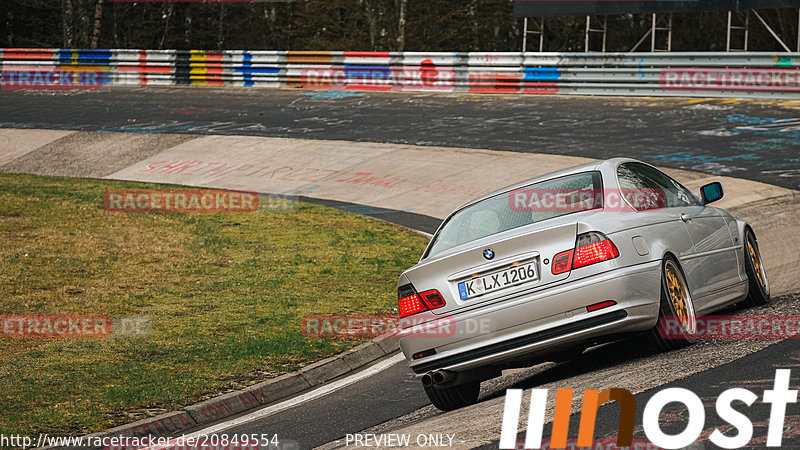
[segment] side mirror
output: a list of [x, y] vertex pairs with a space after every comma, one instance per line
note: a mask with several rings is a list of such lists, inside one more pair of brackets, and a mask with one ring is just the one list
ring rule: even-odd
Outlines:
[[705, 205], [716, 201], [722, 198], [724, 194], [722, 186], [720, 182], [714, 182], [703, 186], [700, 189], [703, 204]]

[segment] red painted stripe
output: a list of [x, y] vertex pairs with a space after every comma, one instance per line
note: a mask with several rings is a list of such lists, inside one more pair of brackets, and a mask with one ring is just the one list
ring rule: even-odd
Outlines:
[[[143, 69], [147, 67], [146, 61], [147, 57], [147, 52], [146, 50], [142, 50], [139, 55], [139, 64]], [[147, 77], [143, 72], [140, 76], [140, 85], [147, 85]]]
[[344, 56], [349, 57], [389, 57], [391, 53], [387, 51], [385, 52], [380, 52], [358, 51], [343, 51]]
[[23, 59], [44, 60], [53, 59], [54, 55], [53, 54], [54, 49], [3, 49], [3, 59]]

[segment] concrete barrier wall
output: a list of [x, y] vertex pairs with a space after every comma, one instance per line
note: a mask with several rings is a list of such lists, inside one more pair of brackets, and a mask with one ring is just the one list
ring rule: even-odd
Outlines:
[[800, 53], [477, 53], [356, 52], [342, 51], [206, 51], [107, 49], [99, 50], [47, 49], [7, 49], [0, 49], [0, 83], [3, 89], [91, 89], [106, 85], [225, 86], [277, 88], [383, 90], [527, 94], [626, 95], [652, 96], [722, 96], [800, 98]]

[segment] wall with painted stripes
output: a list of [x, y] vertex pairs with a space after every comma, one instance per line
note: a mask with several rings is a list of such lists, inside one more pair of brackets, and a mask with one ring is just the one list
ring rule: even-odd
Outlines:
[[4, 89], [90, 89], [110, 85], [211, 86], [282, 88], [425, 91], [522, 94], [721, 96], [800, 98], [800, 53], [444, 53], [323, 51], [317, 52], [279, 51], [126, 50], [18, 49], [0, 49], [0, 85]]

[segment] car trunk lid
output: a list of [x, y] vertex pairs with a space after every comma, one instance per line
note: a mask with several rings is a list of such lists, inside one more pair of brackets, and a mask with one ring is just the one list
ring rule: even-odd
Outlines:
[[436, 315], [450, 313], [462, 309], [499, 301], [522, 292], [529, 291], [564, 280], [569, 276], [569, 271], [556, 275], [551, 274], [552, 256], [574, 247], [578, 225], [573, 219], [565, 223], [555, 224], [543, 229], [540, 225], [522, 227], [491, 236], [460, 246], [444, 255], [419, 264], [405, 272], [406, 277], [418, 291], [437, 289], [446, 300], [446, 306], [432, 311]]

